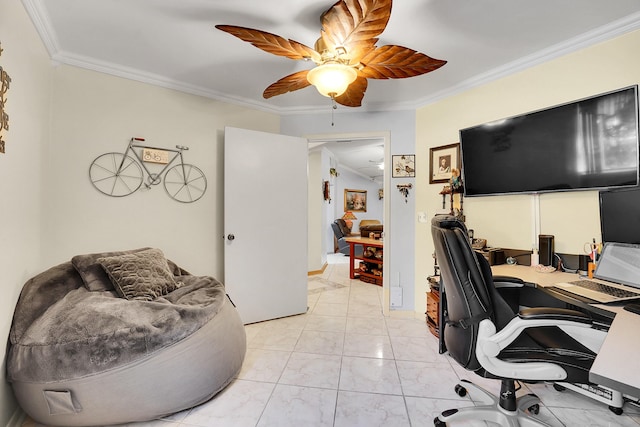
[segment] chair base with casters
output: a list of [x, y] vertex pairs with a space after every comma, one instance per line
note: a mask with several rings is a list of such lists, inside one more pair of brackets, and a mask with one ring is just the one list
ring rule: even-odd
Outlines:
[[472, 389], [476, 393], [481, 394], [488, 403], [484, 405], [446, 410], [434, 419], [434, 427], [444, 427], [450, 422], [469, 420], [488, 421], [504, 426], [514, 427], [521, 426], [544, 426], [549, 427], [549, 425], [530, 416], [529, 413], [538, 415], [540, 400], [535, 394], [527, 394], [516, 398], [515, 381], [504, 379], [502, 383], [500, 395], [503, 398], [498, 398], [486, 390], [466, 380], [462, 380], [456, 387], [456, 393], [462, 397], [466, 396], [468, 389]]

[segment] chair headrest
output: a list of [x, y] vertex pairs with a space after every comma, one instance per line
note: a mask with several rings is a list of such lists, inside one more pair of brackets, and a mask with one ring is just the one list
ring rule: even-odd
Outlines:
[[468, 234], [467, 229], [465, 224], [458, 217], [451, 215], [439, 214], [435, 216], [431, 220], [432, 227], [447, 229], [462, 229], [466, 236]]

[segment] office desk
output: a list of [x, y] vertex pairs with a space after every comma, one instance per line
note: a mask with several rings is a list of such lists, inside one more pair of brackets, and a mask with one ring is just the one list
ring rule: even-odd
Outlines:
[[568, 282], [577, 280], [581, 277], [578, 274], [556, 271], [549, 273], [544, 273], [540, 272], [534, 267], [519, 265], [509, 265], [505, 264], [491, 267], [494, 275], [500, 275], [517, 277], [527, 282], [533, 283], [538, 288], [552, 297], [565, 303], [587, 311], [600, 317], [608, 324], [613, 320], [617, 311], [622, 309], [625, 303], [609, 304], [593, 304], [556, 291], [552, 287], [553, 284], [561, 282]]
[[589, 376], [590, 381], [619, 391], [635, 397], [640, 397], [640, 315], [623, 310], [624, 303], [610, 304], [587, 304], [578, 300], [571, 301], [566, 295], [553, 292], [549, 287], [554, 283], [573, 280], [577, 278], [576, 274], [559, 272], [545, 273], [537, 272], [533, 267], [514, 265], [501, 265], [492, 267], [493, 274], [518, 277], [528, 282], [535, 283], [539, 287], [565, 302], [582, 307], [592, 312], [605, 315], [613, 320], [606, 337], [590, 371]]

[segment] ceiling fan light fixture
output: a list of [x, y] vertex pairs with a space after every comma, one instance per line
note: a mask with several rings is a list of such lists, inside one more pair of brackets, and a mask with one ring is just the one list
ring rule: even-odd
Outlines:
[[347, 89], [349, 85], [355, 81], [357, 77], [357, 73], [354, 68], [344, 64], [338, 63], [325, 63], [314, 68], [308, 72], [307, 79], [310, 84], [314, 85], [320, 94], [330, 98], [334, 98], [343, 94]]

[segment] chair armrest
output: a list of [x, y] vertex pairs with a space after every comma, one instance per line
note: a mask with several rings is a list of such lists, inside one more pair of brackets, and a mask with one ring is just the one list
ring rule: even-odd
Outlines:
[[525, 363], [512, 363], [503, 361], [497, 358], [498, 354], [510, 344], [526, 329], [532, 327], [543, 327], [547, 326], [591, 328], [593, 321], [579, 312], [571, 310], [550, 308], [534, 308], [522, 310], [523, 314], [511, 320], [501, 331], [497, 332], [495, 326], [491, 320], [487, 319], [480, 321], [476, 349], [476, 356], [482, 367], [493, 375], [529, 380], [543, 380], [557, 381], [565, 379], [567, 375], [566, 371], [560, 366], [552, 363], [543, 362]]
[[519, 278], [510, 276], [494, 275], [493, 277], [493, 281], [496, 288], [520, 288], [525, 286], [528, 284]]
[[555, 321], [559, 320], [563, 320], [580, 323], [584, 323], [591, 326], [593, 322], [590, 316], [585, 313], [569, 309], [545, 307], [537, 307], [535, 308], [528, 308], [521, 310], [518, 314], [519, 318], [529, 321], [534, 320], [551, 320]]

